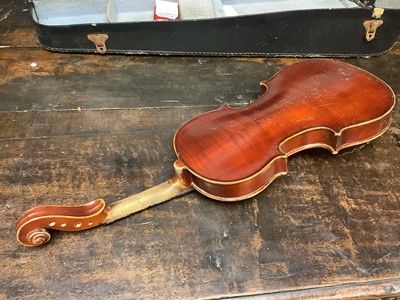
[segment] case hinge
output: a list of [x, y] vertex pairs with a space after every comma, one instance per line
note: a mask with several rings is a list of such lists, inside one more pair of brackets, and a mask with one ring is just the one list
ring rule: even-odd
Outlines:
[[377, 19], [381, 18], [385, 10], [384, 8], [375, 7], [373, 11], [372, 17], [376, 18]]
[[107, 41], [109, 37], [108, 34], [89, 34], [88, 33], [87, 38], [95, 44], [97, 52], [101, 54], [102, 54], [106, 53], [107, 49], [106, 44], [105, 42]]
[[364, 24], [366, 34], [365, 36], [367, 41], [369, 42], [373, 40], [374, 39], [376, 34], [377, 28], [383, 24], [383, 20], [366, 20], [368, 21], [364, 21], [363, 26]]

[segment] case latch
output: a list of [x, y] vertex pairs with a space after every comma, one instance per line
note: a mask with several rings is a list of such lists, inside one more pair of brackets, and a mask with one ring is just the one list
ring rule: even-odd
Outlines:
[[107, 49], [105, 42], [107, 41], [109, 37], [108, 34], [89, 34], [88, 33], [87, 38], [95, 44], [97, 52], [101, 54], [102, 54], [106, 53]]
[[363, 26], [364, 24], [366, 34], [365, 36], [367, 41], [369, 42], [373, 40], [374, 39], [376, 34], [377, 28], [383, 24], [383, 20], [366, 20], [368, 21], [364, 21]]

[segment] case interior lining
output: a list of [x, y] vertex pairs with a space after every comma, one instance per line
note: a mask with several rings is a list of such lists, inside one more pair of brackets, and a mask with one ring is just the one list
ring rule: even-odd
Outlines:
[[[128, 1], [124, 0], [49, 0], [32, 0], [34, 9], [34, 18], [36, 22], [45, 25], [95, 24], [100, 23], [140, 22], [153, 21], [155, 1], [132, 0]], [[316, 9], [337, 9], [356, 8], [360, 6], [349, 0], [204, 0], [200, 1], [190, 0], [168, 0], [172, 2], [178, 2], [179, 6], [179, 16], [180, 20], [193, 20], [248, 15], [275, 12]], [[375, 5], [380, 7], [389, 8], [400, 8], [400, 1], [396, 0], [377, 0]]]

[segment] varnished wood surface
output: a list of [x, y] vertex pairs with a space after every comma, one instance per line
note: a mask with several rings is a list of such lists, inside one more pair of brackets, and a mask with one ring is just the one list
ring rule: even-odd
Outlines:
[[[235, 105], [242, 105], [257, 98], [260, 92], [258, 83], [299, 59], [238, 59], [232, 58], [107, 56], [51, 53], [36, 47], [25, 3], [10, 0], [0, 4], [0, 175], [0, 271], [0, 299], [87, 299], [100, 298], [123, 299], [165, 299], [224, 298], [257, 295], [272, 299], [359, 298], [395, 297], [400, 294], [400, 192], [398, 175], [400, 171], [400, 111], [396, 105], [393, 124], [386, 134], [369, 144], [349, 150], [334, 156], [325, 150], [311, 150], [293, 156], [289, 164], [289, 174], [276, 180], [266, 191], [247, 201], [236, 203], [220, 203], [192, 193], [109, 225], [79, 233], [53, 233], [53, 240], [46, 246], [34, 249], [21, 246], [15, 239], [14, 225], [21, 213], [36, 205], [54, 204], [77, 205], [101, 197], [110, 203], [166, 180], [173, 174], [174, 153], [172, 143], [174, 132], [185, 121], [201, 113], [218, 107], [225, 102]], [[361, 67], [385, 80], [400, 95], [400, 52], [398, 47], [384, 56], [368, 59], [353, 59], [345, 61]]]
[[[361, 141], [370, 140], [380, 134], [383, 128], [387, 128], [391, 118], [387, 115], [392, 111], [395, 101], [393, 91], [383, 82], [370, 74], [343, 62], [327, 59], [310, 59], [292, 65], [280, 71], [269, 80], [263, 81], [264, 93], [254, 103], [233, 109], [226, 105], [219, 109], [199, 116], [187, 122], [178, 130], [174, 140], [175, 148], [179, 158], [193, 173], [206, 180], [228, 183], [252, 178], [276, 159], [302, 148], [307, 148], [308, 144], [331, 147], [332, 151], [339, 150], [342, 144], [353, 145]], [[366, 130], [366, 123], [370, 124], [380, 119], [386, 119], [381, 128]], [[304, 143], [292, 143], [294, 137], [303, 136]], [[342, 137], [336, 142], [335, 132]], [[321, 131], [327, 132], [321, 135]], [[257, 190], [251, 190], [252, 194]]]

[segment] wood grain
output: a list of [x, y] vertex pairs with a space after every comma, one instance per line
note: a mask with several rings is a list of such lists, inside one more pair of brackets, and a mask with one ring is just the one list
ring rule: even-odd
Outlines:
[[[289, 164], [290, 175], [278, 179], [262, 193], [247, 201], [226, 204], [212, 201], [195, 192], [106, 226], [80, 233], [53, 233], [54, 242], [41, 248], [29, 249], [19, 245], [14, 236], [15, 222], [22, 212], [36, 205], [53, 204], [77, 205], [101, 197], [110, 203], [167, 180], [173, 173], [174, 154], [172, 140], [175, 130], [185, 121], [202, 112], [216, 108], [223, 102], [240, 105], [256, 99], [260, 91], [258, 83], [296, 59], [257, 59], [100, 56], [51, 53], [24, 43], [23, 34], [8, 36], [28, 25], [29, 17], [12, 13], [0, 25], [0, 34], [8, 38], [10, 47], [0, 49], [0, 95], [0, 239], [0, 298], [13, 299], [90, 298], [133, 299], [163, 299], [224, 298], [255, 295], [278, 299], [346, 298], [365, 299], [399, 296], [400, 250], [400, 192], [398, 177], [400, 170], [400, 111], [396, 105], [393, 125], [382, 137], [366, 145], [348, 150], [335, 157], [325, 150], [317, 149], [294, 155]], [[400, 95], [400, 55], [396, 49], [386, 55], [370, 59], [352, 59], [347, 61], [381, 77]], [[14, 9], [26, 5], [10, 0], [0, 6]], [[33, 30], [25, 27], [30, 41], [34, 41]]]
[[[328, 148], [333, 152], [371, 140], [382, 134], [390, 126], [391, 112], [395, 103], [393, 92], [384, 82], [352, 65], [329, 59], [314, 59], [292, 65], [274, 75], [272, 79], [263, 82], [265, 93], [253, 103], [234, 110], [226, 105], [221, 108], [199, 116], [188, 121], [177, 131], [174, 141], [175, 148], [179, 158], [198, 181], [204, 181], [200, 187], [205, 187], [205, 191], [213, 196], [239, 198], [256, 192], [271, 181], [272, 177], [286, 170], [285, 166], [279, 167], [271, 174], [266, 175], [270, 164], [272, 169], [279, 160], [284, 161], [290, 154], [306, 148], [319, 146]], [[249, 188], [236, 186], [231, 191], [227, 184], [240, 183], [248, 182]], [[206, 185], [220, 183], [225, 186], [211, 188]], [[258, 184], [258, 177], [263, 177]]]
[[37, 47], [34, 30], [30, 15], [30, 6], [28, 1], [22, 1], [9, 0], [0, 2], [0, 49], [4, 48], [27, 47]]
[[[22, 49], [0, 49], [4, 64], [4, 77], [0, 79], [0, 96], [3, 100], [0, 104], [0, 110], [7, 111], [93, 109], [163, 107], [213, 105], [217, 107], [227, 102], [234, 106], [246, 104], [256, 99], [261, 91], [258, 83], [271, 76], [280, 69], [280, 64], [265, 64], [263, 60], [248, 61], [225, 58], [159, 57], [76, 55], [53, 53], [37, 49], [26, 51]], [[243, 81], [240, 76], [247, 76], [249, 81]]]
[[[399, 157], [392, 156], [399, 149], [390, 133], [362, 148], [333, 158], [327, 151], [315, 150], [296, 156], [289, 166], [291, 175], [280, 179], [267, 190], [252, 200], [233, 204], [214, 203], [197, 194], [188, 195], [108, 226], [77, 235], [56, 233], [57, 242], [36, 250], [22, 248], [13, 241], [13, 226], [19, 213], [35, 205], [47, 204], [77, 204], [101, 196], [111, 202], [167, 179], [172, 173], [173, 151], [170, 143], [174, 130], [143, 131], [139, 129], [130, 133], [87, 136], [44, 137], [10, 140], [1, 143], [1, 161], [4, 166], [1, 177], [2, 214], [4, 218], [1, 229], [3, 240], [9, 239], [2, 249], [5, 264], [1, 289], [6, 296], [23, 296], [56, 297], [66, 293], [71, 296], [118, 296], [124, 298], [183, 298], [265, 293], [308, 288], [395, 277], [400, 266], [398, 235], [399, 191], [396, 187], [396, 175], [399, 171]], [[37, 274], [48, 274], [28, 284]], [[161, 284], [162, 288], [156, 291], [153, 287]], [[162, 115], [160, 110], [154, 119]], [[58, 289], [53, 288], [56, 281]], [[73, 112], [78, 117], [81, 113]]]

